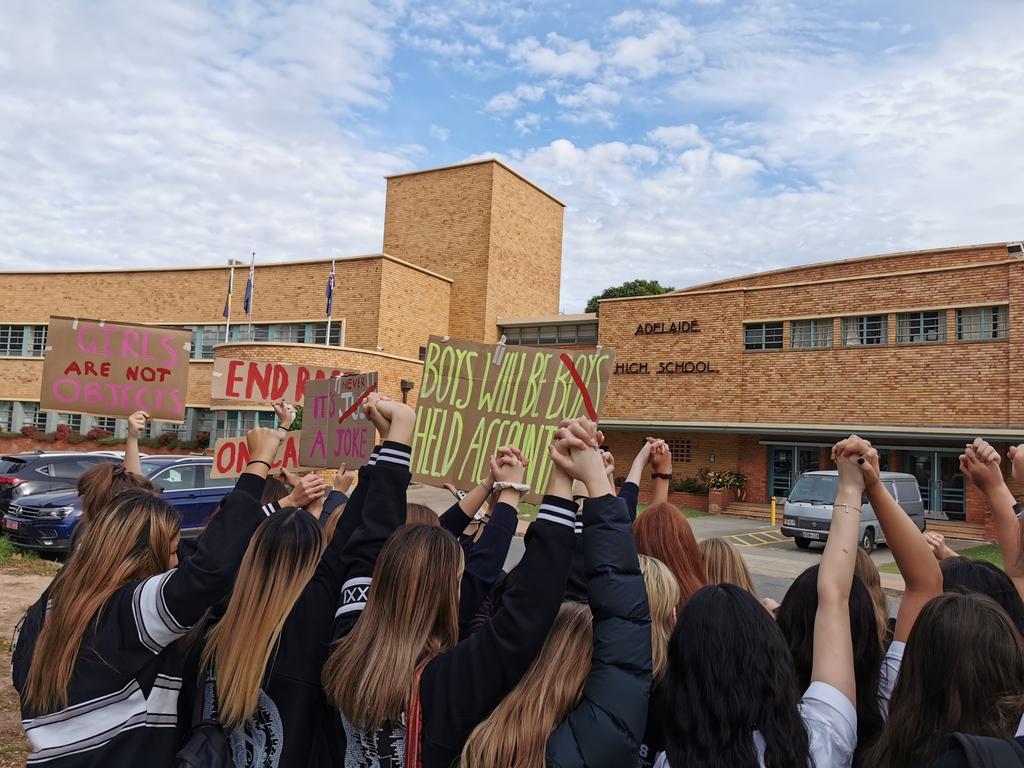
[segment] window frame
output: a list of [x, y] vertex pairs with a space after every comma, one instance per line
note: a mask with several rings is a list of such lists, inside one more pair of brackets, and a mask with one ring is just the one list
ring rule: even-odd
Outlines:
[[[957, 308], [955, 316], [955, 338], [957, 342], [986, 342], [1007, 340], [1009, 336], [1009, 306], [1005, 304]], [[993, 335], [982, 335], [982, 330], [986, 323], [986, 319], [983, 315], [977, 324], [978, 335], [974, 337], [968, 337], [964, 335], [964, 319], [962, 315], [966, 312], [988, 313], [987, 321]]]
[[[743, 323], [744, 352], [780, 351], [785, 349], [785, 321], [774, 321], [747, 323]], [[760, 330], [760, 344], [750, 342], [750, 332]], [[769, 342], [768, 337], [769, 325], [773, 333], [773, 339]], [[778, 341], [774, 340], [774, 331], [778, 330]]]
[[[888, 314], [866, 314], [861, 315], [846, 316], [841, 319], [841, 326], [840, 331], [842, 348], [858, 348], [883, 347], [888, 346]], [[875, 319], [881, 319], [879, 340], [875, 342], [866, 341], [871, 330], [870, 322]], [[858, 341], [852, 343], [848, 341], [848, 327], [851, 322], [857, 322], [858, 326], [857, 331]]]
[[[920, 311], [901, 312], [896, 314], [896, 344], [901, 346], [942, 344], [946, 342], [947, 336], [947, 316], [945, 310], [918, 310]], [[931, 325], [933, 321], [936, 338], [932, 339], [926, 338], [932, 332]]]
[[[797, 350], [829, 349], [833, 347], [834, 331], [834, 318], [811, 318], [790, 321], [790, 348]], [[797, 344], [798, 335], [797, 331], [800, 324], [809, 324], [809, 336], [810, 344]], [[825, 343], [817, 343], [820, 336], [824, 336]], [[827, 334], [819, 334], [819, 329], [826, 330]]]

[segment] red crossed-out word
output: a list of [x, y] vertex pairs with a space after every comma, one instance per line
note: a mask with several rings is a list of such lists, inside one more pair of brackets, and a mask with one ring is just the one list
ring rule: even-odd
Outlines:
[[351, 416], [357, 410], [360, 405], [369, 395], [377, 390], [377, 385], [375, 384], [362, 393], [346, 411], [341, 416], [338, 420], [339, 425]]
[[567, 353], [563, 353], [560, 357], [561, 362], [566, 366], [570, 375], [581, 394], [586, 411], [590, 420], [595, 422], [598, 420], [598, 416], [589, 393], [571, 358]]

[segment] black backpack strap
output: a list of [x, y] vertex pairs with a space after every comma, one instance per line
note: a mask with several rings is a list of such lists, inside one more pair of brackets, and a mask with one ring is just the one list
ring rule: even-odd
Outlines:
[[1002, 739], [957, 733], [953, 734], [953, 743], [961, 747], [971, 768], [1024, 768], [1024, 748], [1015, 739]]
[[196, 693], [194, 705], [193, 720], [193, 727], [204, 725], [219, 725], [218, 716], [216, 681], [215, 673], [212, 664], [208, 669], [202, 685]]

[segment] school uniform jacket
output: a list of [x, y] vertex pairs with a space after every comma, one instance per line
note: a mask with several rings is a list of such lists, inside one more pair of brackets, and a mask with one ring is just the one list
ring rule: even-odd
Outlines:
[[[426, 665], [419, 684], [422, 715], [421, 758], [423, 768], [448, 768], [456, 760], [470, 731], [485, 718], [522, 677], [540, 649], [557, 614], [564, 593], [570, 559], [575, 543], [576, 505], [571, 501], [547, 496], [526, 536], [526, 549], [516, 582], [504, 596], [502, 608], [476, 633]], [[365, 605], [365, 594], [353, 591], [363, 586], [368, 592], [379, 543], [404, 522], [397, 514], [388, 519], [367, 507], [360, 552], [353, 546], [353, 567], [343, 592], [334, 635], [341, 638], [351, 629]], [[352, 768], [403, 767], [405, 754], [405, 725], [401, 722], [374, 732], [362, 730], [337, 713], [346, 741], [343, 753], [334, 757], [334, 764]]]
[[594, 620], [593, 657], [580, 702], [549, 738], [546, 753], [548, 768], [614, 768], [635, 766], [646, 720], [652, 669], [650, 618], [645, 586], [630, 525], [631, 519], [624, 501], [609, 495], [585, 501], [583, 512], [583, 551], [588, 583], [588, 598]]
[[[307, 768], [314, 750], [314, 739], [328, 711], [321, 683], [322, 668], [328, 654], [331, 631], [342, 580], [341, 551], [352, 534], [363, 505], [377, 503], [372, 473], [377, 454], [375, 449], [368, 464], [360, 469], [360, 480], [311, 579], [294, 605], [283, 626], [278, 645], [272, 653], [259, 695], [256, 713], [242, 726], [226, 730], [234, 768]], [[185, 678], [188, 694], [183, 697], [179, 710], [185, 723], [193, 716], [193, 697], [200, 679], [199, 661], [204, 643], [196, 643], [189, 653]], [[208, 701], [203, 714], [213, 714]]]
[[[68, 706], [57, 711], [37, 712], [22, 703], [23, 726], [33, 747], [27, 765], [57, 768], [169, 766], [179, 745], [178, 697], [182, 686], [182, 658], [174, 641], [184, 635], [209, 607], [228, 594], [251, 535], [268, 513], [259, 503], [265, 481], [252, 474], [242, 474], [233, 491], [225, 496], [220, 513], [213, 518], [195, 554], [176, 569], [124, 585], [111, 596], [98, 618], [84, 636], [68, 690]], [[28, 611], [13, 657], [13, 678], [16, 689], [23, 694], [34, 648], [48, 609], [46, 593]]]

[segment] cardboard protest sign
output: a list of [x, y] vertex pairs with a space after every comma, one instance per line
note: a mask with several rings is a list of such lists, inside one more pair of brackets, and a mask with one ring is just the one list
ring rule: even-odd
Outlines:
[[302, 403], [307, 381], [320, 380], [350, 374], [355, 372], [336, 368], [264, 361], [250, 361], [217, 357], [214, 361], [211, 383], [211, 399], [216, 400], [233, 400], [255, 404], [261, 404], [283, 400], [292, 404]]
[[375, 428], [359, 407], [369, 394], [378, 390], [377, 372], [307, 382], [299, 459], [304, 466], [337, 468], [344, 461], [350, 469], [366, 465], [375, 444]]
[[[211, 478], [237, 477], [243, 473], [251, 458], [245, 437], [223, 438], [217, 440], [214, 447], [213, 467], [211, 471]], [[271, 472], [275, 472], [283, 468], [293, 472], [301, 467], [298, 461], [299, 443], [299, 432], [290, 432], [279, 448], [271, 467]]]
[[540, 500], [552, 471], [548, 448], [561, 420], [586, 416], [596, 421], [612, 373], [615, 351], [600, 349], [587, 351], [492, 345], [431, 337], [427, 347], [422, 381], [418, 398], [412, 461], [413, 478], [436, 486], [447, 481], [465, 489], [475, 485], [489, 472], [489, 460], [502, 445], [518, 446], [529, 462], [524, 481], [533, 489], [526, 500]]
[[124, 418], [137, 410], [145, 410], [153, 420], [179, 423], [184, 421], [192, 334], [189, 330], [59, 317], [50, 317], [39, 404], [42, 410]]

